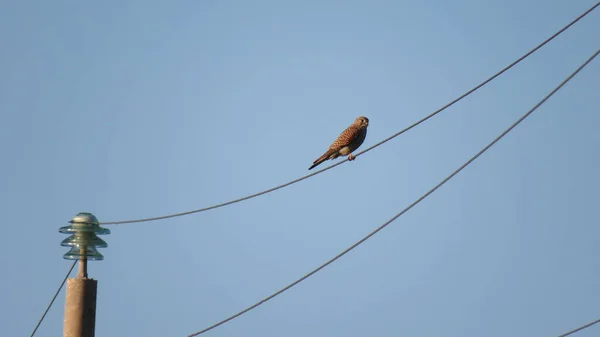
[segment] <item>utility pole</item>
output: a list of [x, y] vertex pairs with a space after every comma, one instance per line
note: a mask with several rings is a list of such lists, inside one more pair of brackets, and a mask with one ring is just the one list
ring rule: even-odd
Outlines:
[[71, 247], [70, 251], [62, 256], [66, 259], [79, 261], [77, 277], [67, 279], [63, 332], [63, 337], [94, 337], [95, 333], [96, 301], [97, 291], [97, 280], [88, 278], [87, 265], [88, 260], [103, 260], [104, 256], [97, 251], [96, 247], [102, 248], [107, 247], [107, 243], [95, 235], [110, 234], [110, 230], [99, 226], [97, 218], [92, 213], [79, 213], [70, 221], [70, 225], [61, 227], [59, 231], [64, 234], [73, 234], [61, 242], [61, 246]]

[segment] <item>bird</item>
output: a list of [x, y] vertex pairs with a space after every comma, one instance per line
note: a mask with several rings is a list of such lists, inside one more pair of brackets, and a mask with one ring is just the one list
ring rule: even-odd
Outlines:
[[312, 166], [309, 167], [310, 170], [327, 160], [338, 158], [340, 156], [344, 156], [349, 155], [348, 160], [352, 161], [356, 158], [352, 154], [365, 140], [369, 123], [369, 118], [362, 116], [356, 118], [354, 122], [340, 134], [325, 153], [313, 162]]

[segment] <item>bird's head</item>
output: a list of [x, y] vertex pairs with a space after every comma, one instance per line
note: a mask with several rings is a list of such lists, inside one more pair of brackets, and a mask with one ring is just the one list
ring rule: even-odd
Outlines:
[[367, 117], [361, 116], [356, 118], [353, 124], [354, 124], [360, 127], [361, 128], [365, 128], [367, 127], [369, 123], [369, 119]]

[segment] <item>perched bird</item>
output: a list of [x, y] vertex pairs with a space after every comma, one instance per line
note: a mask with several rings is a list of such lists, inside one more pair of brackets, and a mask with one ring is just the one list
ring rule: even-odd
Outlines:
[[355, 160], [351, 153], [357, 149], [362, 144], [366, 137], [369, 120], [367, 117], [362, 116], [355, 119], [353, 123], [339, 135], [337, 139], [331, 144], [329, 148], [322, 156], [315, 160], [313, 164], [309, 169], [310, 170], [323, 162], [327, 160], [338, 158], [340, 156], [344, 156], [349, 155], [348, 160]]

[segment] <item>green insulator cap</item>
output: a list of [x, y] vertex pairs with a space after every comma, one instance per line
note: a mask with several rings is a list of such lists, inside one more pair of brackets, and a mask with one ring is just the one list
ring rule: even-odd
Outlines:
[[95, 235], [101, 235], [110, 234], [110, 230], [99, 226], [99, 221], [92, 213], [79, 213], [71, 220], [69, 225], [60, 228], [58, 232], [65, 234], [73, 234], [61, 242], [61, 246], [73, 247], [68, 253], [64, 255], [64, 259], [80, 259], [85, 258], [89, 260], [102, 260], [103, 256], [95, 248], [104, 248], [108, 246], [106, 242]]
[[74, 247], [70, 249], [67, 253], [63, 255], [64, 259], [73, 260], [78, 260], [84, 258], [88, 260], [98, 261], [104, 259], [104, 256], [100, 253], [93, 247], [87, 247], [84, 251], [79, 247]]

